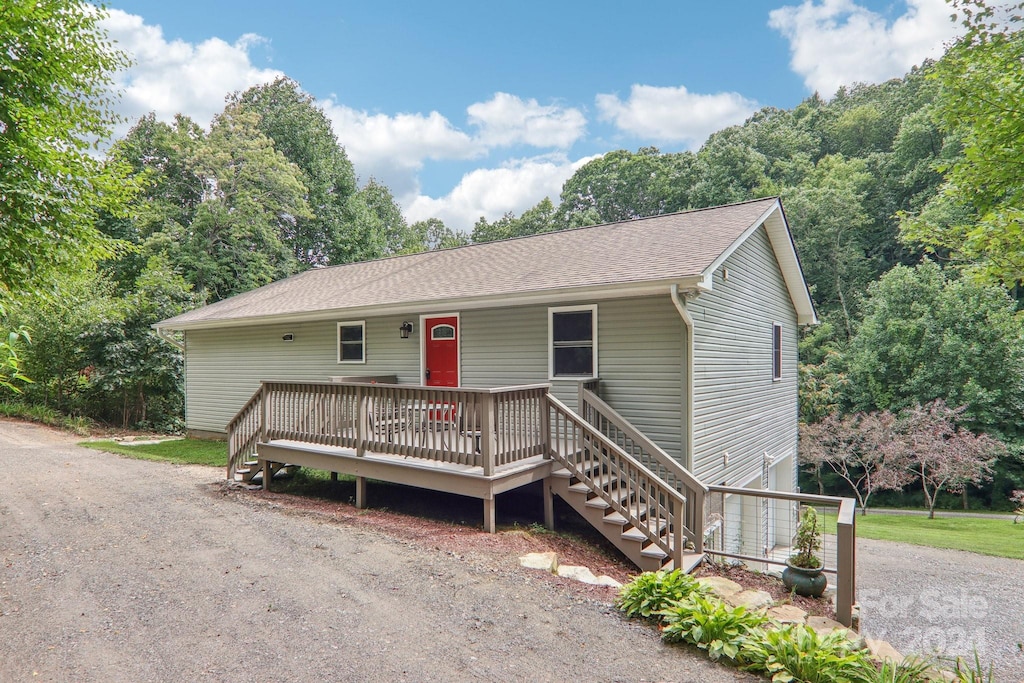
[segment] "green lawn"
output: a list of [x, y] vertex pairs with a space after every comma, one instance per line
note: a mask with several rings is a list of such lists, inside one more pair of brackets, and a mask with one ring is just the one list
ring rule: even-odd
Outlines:
[[[858, 537], [894, 541], [925, 546], [963, 550], [987, 555], [1017, 559], [1024, 559], [1024, 524], [1013, 524], [1012, 520], [956, 517], [940, 517], [932, 519], [922, 516], [873, 514], [870, 510], [866, 516], [856, 515], [856, 532]], [[834, 528], [834, 518], [829, 525]]]
[[192, 439], [178, 439], [155, 444], [127, 445], [127, 442], [107, 441], [95, 441], [81, 442], [82, 446], [139, 459], [173, 462], [177, 463], [206, 465], [226, 468], [227, 462], [227, 442]]

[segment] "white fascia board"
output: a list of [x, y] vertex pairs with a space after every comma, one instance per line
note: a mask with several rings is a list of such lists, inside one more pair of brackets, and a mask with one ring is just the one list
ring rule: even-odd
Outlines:
[[813, 325], [818, 323], [813, 303], [802, 270], [791, 233], [780, 202], [777, 198], [773, 205], [768, 209], [703, 272], [704, 288], [710, 290], [714, 272], [755, 232], [764, 225], [791, 298], [797, 313], [798, 325]]
[[653, 295], [663, 295], [667, 287], [677, 283], [681, 289], [693, 288], [707, 289], [704, 284], [705, 276], [699, 275], [666, 280], [648, 281], [611, 286], [596, 286], [546, 290], [514, 295], [495, 295], [414, 302], [389, 305], [320, 310], [307, 312], [228, 319], [202, 320], [171, 325], [157, 323], [150, 326], [157, 330], [192, 330], [243, 327], [265, 324], [312, 322], [336, 320], [341, 316], [348, 318], [364, 318], [405, 315], [433, 314], [456, 310], [461, 311], [516, 306], [595, 301]]

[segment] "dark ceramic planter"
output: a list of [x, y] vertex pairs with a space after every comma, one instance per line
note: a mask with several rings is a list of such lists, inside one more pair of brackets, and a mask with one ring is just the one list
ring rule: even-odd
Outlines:
[[794, 566], [787, 561], [787, 567], [782, 574], [782, 580], [787, 589], [799, 595], [809, 597], [820, 597], [825, 591], [827, 584], [827, 578], [823, 573], [822, 568], [811, 569]]

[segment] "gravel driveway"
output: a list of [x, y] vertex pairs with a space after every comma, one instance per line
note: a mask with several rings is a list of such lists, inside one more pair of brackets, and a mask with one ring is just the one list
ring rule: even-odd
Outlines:
[[861, 630], [864, 635], [889, 641], [903, 653], [959, 655], [973, 662], [975, 647], [983, 664], [993, 663], [996, 681], [1024, 682], [1024, 652], [1020, 649], [1024, 639], [1024, 561], [882, 541], [859, 539], [857, 548], [858, 594], [862, 614]]
[[459, 557], [374, 532], [366, 525], [333, 524], [218, 495], [209, 484], [221, 478], [220, 470], [137, 461], [77, 447], [69, 437], [41, 427], [0, 420], [0, 467], [5, 474], [0, 496], [0, 680], [89, 681], [465, 681], [566, 681], [577, 680], [750, 681], [754, 678], [711, 663], [684, 648], [662, 646], [650, 628], [624, 621], [608, 605], [608, 593], [598, 600], [545, 575], [518, 568], [515, 557]]

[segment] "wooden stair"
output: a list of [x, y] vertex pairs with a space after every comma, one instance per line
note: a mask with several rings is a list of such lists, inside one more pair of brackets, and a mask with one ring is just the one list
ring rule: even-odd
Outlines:
[[[235, 481], [245, 483], [251, 483], [255, 480], [262, 482], [263, 470], [258, 460], [247, 460], [234, 470], [234, 475]], [[280, 473], [286, 475], [291, 474], [298, 470], [299, 466], [290, 464], [280, 463], [271, 463], [271, 479], [275, 478]]]
[[[570, 470], [563, 467], [553, 471], [545, 484], [550, 487], [550, 494], [558, 495], [600, 532], [628, 558], [643, 571], [654, 571], [662, 569], [674, 569], [674, 562], [665, 551], [651, 540], [652, 535], [664, 539], [670, 547], [675, 539], [663, 520], [645, 523], [649, 511], [643, 501], [628, 500], [624, 497], [618, 499], [620, 504], [635, 509], [639, 507], [637, 516], [645, 528], [638, 528], [595, 491], [599, 488], [614, 497], [619, 489], [617, 477], [595, 471], [595, 464], [583, 467], [592, 483], [577, 478]], [[681, 570], [689, 573], [703, 561], [703, 554], [695, 552], [684, 552]]]

